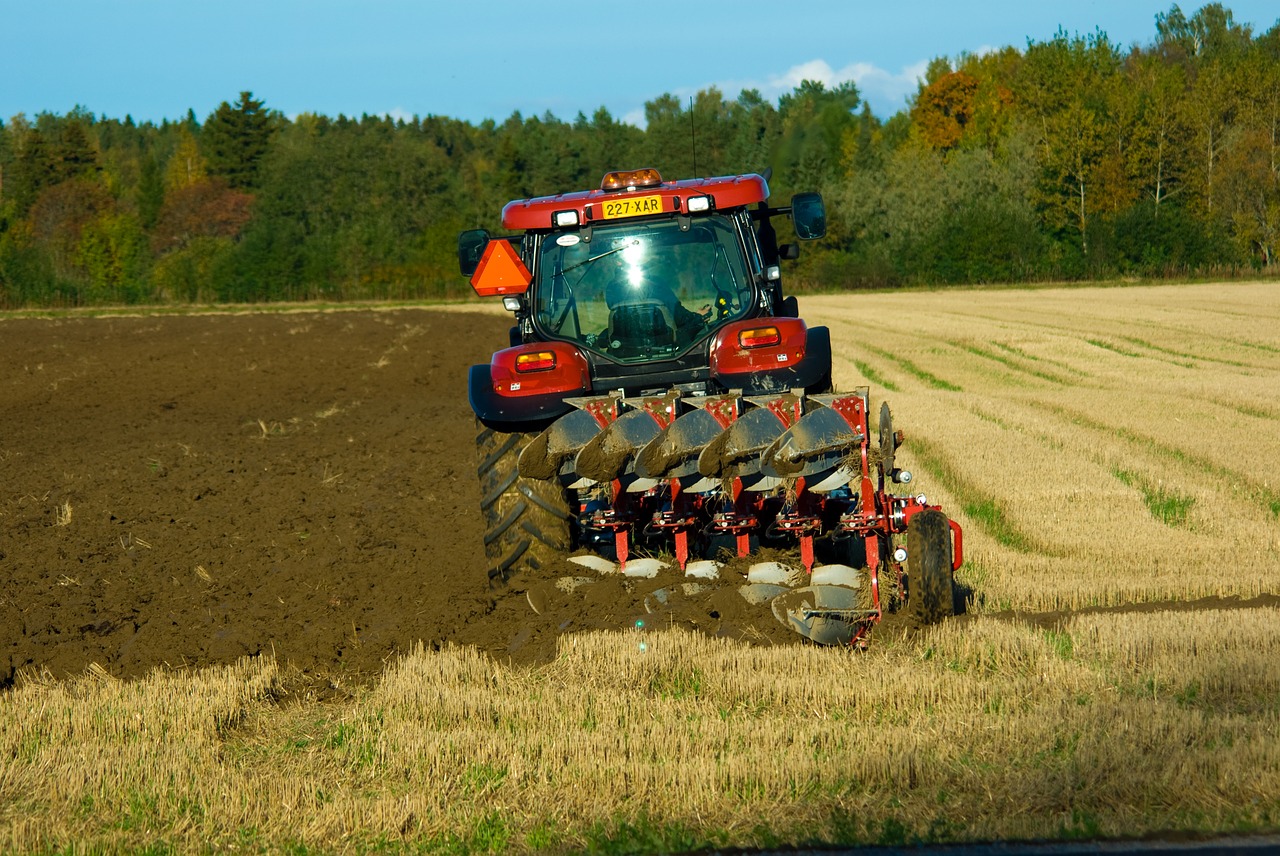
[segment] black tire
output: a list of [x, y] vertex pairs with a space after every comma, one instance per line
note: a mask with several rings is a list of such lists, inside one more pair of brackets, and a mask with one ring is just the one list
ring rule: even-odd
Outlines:
[[534, 435], [499, 432], [477, 423], [477, 472], [481, 494], [480, 507], [485, 523], [484, 543], [491, 581], [504, 581], [524, 570], [539, 570], [569, 551], [571, 515], [565, 493], [558, 482], [522, 478], [517, 471], [517, 458]]
[[817, 395], [834, 394], [836, 391], [830, 373], [828, 373], [813, 387], [806, 390], [806, 394]]
[[954, 614], [952, 547], [949, 521], [945, 514], [936, 510], [926, 510], [912, 517], [907, 531], [908, 569], [908, 599], [911, 610], [921, 622], [930, 625]]

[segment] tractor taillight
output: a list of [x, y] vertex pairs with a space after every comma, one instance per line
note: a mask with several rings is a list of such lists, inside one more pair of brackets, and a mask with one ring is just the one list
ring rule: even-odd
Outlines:
[[568, 342], [553, 341], [512, 347], [497, 352], [492, 356], [489, 368], [493, 392], [502, 397], [526, 397], [579, 392], [591, 389], [589, 365], [583, 353]]
[[556, 368], [556, 354], [552, 351], [539, 351], [518, 355], [515, 364], [515, 371], [522, 373], [545, 371]]
[[742, 382], [742, 377], [763, 371], [789, 370], [805, 361], [808, 344], [808, 330], [802, 319], [788, 317], [765, 317], [726, 323], [713, 337], [710, 352], [710, 367], [712, 375], [732, 388]]
[[747, 349], [776, 346], [781, 343], [781, 334], [777, 326], [768, 326], [752, 328], [740, 331], [738, 335], [738, 341], [740, 346]]

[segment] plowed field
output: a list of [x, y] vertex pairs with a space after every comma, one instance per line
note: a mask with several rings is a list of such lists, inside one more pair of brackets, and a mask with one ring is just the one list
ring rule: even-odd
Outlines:
[[[538, 617], [528, 608], [521, 584], [493, 592], [487, 584], [474, 464], [474, 424], [466, 396], [466, 369], [506, 341], [506, 316], [404, 310], [0, 320], [0, 687], [21, 671], [75, 674], [95, 662], [116, 676], [137, 676], [158, 665], [201, 667], [263, 652], [325, 680], [380, 672], [387, 658], [417, 643], [458, 642], [522, 662], [550, 656], [562, 631], [623, 626], [646, 618], [642, 592], [626, 592], [616, 582]], [[754, 628], [740, 599], [709, 596], [696, 603], [672, 603], [663, 618], [714, 632], [794, 641], [767, 615]]]

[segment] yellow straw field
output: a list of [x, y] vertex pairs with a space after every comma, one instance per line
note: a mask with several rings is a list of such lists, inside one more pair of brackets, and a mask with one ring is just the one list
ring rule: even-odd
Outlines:
[[340, 704], [282, 696], [286, 685], [271, 661], [125, 683], [91, 674], [70, 684], [32, 682], [4, 697], [1, 784], [5, 850], [57, 849], [77, 842], [104, 849], [136, 849], [158, 840], [177, 849], [511, 851], [590, 848], [624, 850], [788, 842], [929, 840], [1133, 835], [1162, 830], [1247, 830], [1273, 828], [1280, 813], [1279, 609], [1080, 615], [1051, 630], [995, 618], [958, 621], [864, 654], [808, 648], [751, 648], [681, 632], [609, 633], [567, 638], [557, 661], [539, 669], [509, 669], [464, 649], [417, 653], [393, 665], [377, 685]]
[[831, 326], [838, 387], [867, 384], [889, 401], [907, 438], [903, 455], [918, 476], [917, 486], [964, 524], [970, 567], [961, 576], [973, 589], [976, 609], [1048, 610], [1211, 596], [1254, 596], [1280, 588], [1280, 286], [1265, 284], [974, 292], [810, 298], [805, 303], [806, 319]]

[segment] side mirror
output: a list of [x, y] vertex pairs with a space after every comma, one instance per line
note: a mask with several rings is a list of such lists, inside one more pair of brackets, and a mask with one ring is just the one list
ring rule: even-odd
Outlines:
[[798, 244], [792, 243], [788, 243], [778, 246], [778, 252], [779, 258], [785, 260], [794, 260], [799, 258], [800, 252], [800, 248]]
[[796, 234], [801, 240], [811, 240], [822, 238], [826, 232], [825, 208], [821, 195], [815, 192], [807, 192], [794, 195], [791, 201], [791, 214]]
[[484, 251], [490, 240], [490, 235], [486, 230], [480, 229], [463, 231], [458, 238], [458, 246], [457, 251], [460, 271], [462, 275], [470, 277], [476, 270]]

